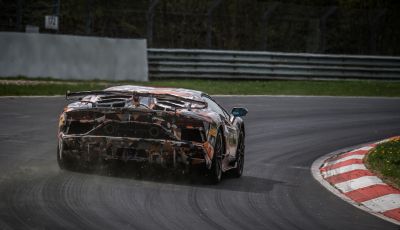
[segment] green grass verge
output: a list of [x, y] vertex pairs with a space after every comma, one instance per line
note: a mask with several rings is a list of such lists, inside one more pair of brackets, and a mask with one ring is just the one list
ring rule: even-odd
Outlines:
[[215, 80], [183, 79], [153, 80], [146, 82], [114, 81], [115, 82], [97, 81], [65, 81], [44, 79], [37, 79], [33, 80], [24, 78], [18, 78], [23, 81], [28, 81], [28, 83], [23, 83], [9, 79], [7, 82], [2, 78], [0, 78], [0, 96], [11, 95], [51, 95], [64, 94], [66, 90], [76, 91], [83, 90], [88, 90], [103, 89], [109, 86], [128, 84], [151, 86], [180, 87], [199, 90], [211, 94], [253, 95], [319, 95], [342, 96], [381, 96], [396, 97], [400, 96], [400, 81], [370, 81], [366, 80], [354, 81], [293, 81], [271, 80]]
[[368, 168], [375, 172], [379, 175], [387, 182], [400, 189], [400, 138], [394, 140], [380, 144], [367, 155], [366, 161]]

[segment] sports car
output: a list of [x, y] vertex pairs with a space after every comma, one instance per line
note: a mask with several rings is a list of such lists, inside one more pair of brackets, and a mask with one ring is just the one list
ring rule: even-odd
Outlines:
[[71, 102], [64, 109], [59, 118], [59, 124], [57, 158], [60, 168], [67, 169], [75, 164], [115, 161], [122, 162], [136, 162], [150, 165], [156, 164], [166, 168], [179, 168], [188, 172], [201, 168], [206, 172], [205, 176], [213, 183], [218, 183], [221, 179], [222, 174], [228, 171], [232, 172], [234, 176], [239, 177], [243, 174], [245, 146], [245, 127], [242, 117], [248, 113], [247, 109], [235, 107], [230, 114], [211, 97], [205, 93], [193, 90], [176, 88], [160, 88], [127, 85], [113, 87], [98, 91], [66, 92], [66, 99]]

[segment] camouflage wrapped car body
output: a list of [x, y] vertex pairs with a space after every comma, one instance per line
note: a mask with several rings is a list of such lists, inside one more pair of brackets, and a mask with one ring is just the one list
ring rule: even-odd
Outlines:
[[67, 99], [75, 101], [66, 106], [59, 120], [58, 149], [58, 159], [71, 158], [79, 161], [114, 160], [143, 162], [159, 164], [165, 167], [182, 167], [187, 168], [194, 165], [202, 165], [209, 170], [212, 166], [216, 138], [219, 133], [223, 138], [224, 153], [220, 155], [223, 159], [222, 172], [234, 167], [237, 156], [238, 142], [240, 132], [244, 135], [244, 125], [242, 119], [229, 114], [207, 95], [199, 91], [183, 89], [133, 86], [128, 85], [108, 88], [102, 91], [95, 91], [67, 93]]

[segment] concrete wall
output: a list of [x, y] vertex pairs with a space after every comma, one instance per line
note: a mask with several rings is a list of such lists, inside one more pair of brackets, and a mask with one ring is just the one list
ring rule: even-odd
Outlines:
[[0, 32], [0, 76], [16, 76], [21, 75], [29, 77], [51, 77], [61, 79], [78, 79], [85, 80], [92, 79], [115, 80], [125, 80], [148, 81], [147, 51], [146, 39], [118, 39], [91, 37], [63, 35], [21, 33], [7, 32]]

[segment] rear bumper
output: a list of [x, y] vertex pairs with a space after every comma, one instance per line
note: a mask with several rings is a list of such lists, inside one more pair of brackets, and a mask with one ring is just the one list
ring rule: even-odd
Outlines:
[[169, 168], [205, 165], [209, 169], [211, 165], [211, 161], [203, 143], [154, 139], [148, 139], [124, 137], [97, 136], [87, 135], [65, 135], [61, 133], [59, 139], [60, 157], [67, 157], [89, 162], [99, 160], [119, 160], [127, 162], [129, 161], [156, 164]]

